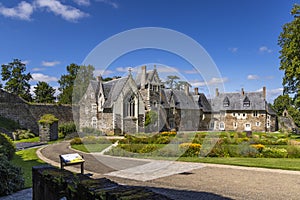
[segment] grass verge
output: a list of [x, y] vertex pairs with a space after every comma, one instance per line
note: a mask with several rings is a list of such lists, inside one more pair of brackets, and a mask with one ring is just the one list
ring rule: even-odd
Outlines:
[[32, 168], [33, 166], [42, 165], [46, 163], [37, 157], [36, 152], [38, 148], [31, 148], [29, 149], [18, 151], [16, 152], [14, 157], [11, 162], [15, 165], [21, 168], [24, 174], [23, 174], [25, 181], [25, 188], [29, 188], [32, 187]]
[[93, 152], [100, 152], [112, 144], [78, 144], [76, 145], [72, 145], [72, 148], [80, 151], [88, 153]]

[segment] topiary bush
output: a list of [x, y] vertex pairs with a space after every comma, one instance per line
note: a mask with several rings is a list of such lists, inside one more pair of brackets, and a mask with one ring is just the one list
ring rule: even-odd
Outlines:
[[76, 145], [83, 144], [82, 139], [77, 137], [77, 138], [72, 139], [70, 142], [71, 145]]
[[13, 165], [4, 157], [0, 157], [0, 196], [8, 195], [15, 192], [21, 190], [23, 187], [24, 189], [24, 181], [23, 174], [20, 168]]
[[13, 142], [10, 137], [9, 138], [6, 134], [0, 133], [0, 154], [4, 155], [8, 160], [11, 160], [13, 157], [15, 153], [16, 147], [15, 149], [15, 144]]

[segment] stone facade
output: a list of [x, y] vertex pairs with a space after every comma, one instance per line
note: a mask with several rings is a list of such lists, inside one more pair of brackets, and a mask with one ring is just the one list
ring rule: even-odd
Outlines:
[[0, 116], [13, 120], [19, 123], [22, 128], [30, 129], [34, 134], [38, 135], [39, 132], [38, 121], [42, 115], [47, 114], [52, 114], [56, 116], [60, 121], [58, 122], [62, 123], [69, 122], [73, 121], [72, 107], [67, 105], [42, 104], [32, 104], [25, 101], [21, 98], [16, 95], [6, 92], [0, 89]]
[[[174, 89], [166, 89], [159, 76], [155, 66], [153, 70], [147, 71], [146, 66], [143, 66], [134, 80], [130, 72], [128, 77], [118, 79], [103, 83], [100, 78], [96, 81], [91, 81], [85, 94], [80, 104], [80, 127], [91, 126], [106, 133], [113, 132], [118, 134], [142, 132], [156, 132], [175, 129], [179, 131], [197, 131], [201, 130], [232, 131], [273, 131], [277, 130], [277, 120], [276, 115], [268, 105], [266, 101], [266, 91], [265, 87], [261, 92], [246, 92], [243, 90], [239, 93], [220, 93], [216, 89], [216, 95], [213, 99], [208, 100], [203, 93], [199, 93], [196, 87], [194, 92], [190, 92], [188, 83], [182, 90]], [[151, 111], [157, 113], [157, 119], [151, 124], [144, 128], [145, 114]], [[131, 111], [128, 110], [132, 106]]]
[[40, 141], [43, 142], [54, 141], [58, 139], [58, 122], [54, 122], [51, 124], [39, 124], [39, 131]]

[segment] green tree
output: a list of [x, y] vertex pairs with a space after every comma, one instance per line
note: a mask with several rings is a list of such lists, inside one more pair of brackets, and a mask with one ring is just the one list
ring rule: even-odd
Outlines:
[[66, 104], [77, 103], [82, 97], [85, 92], [88, 85], [90, 81], [94, 79], [93, 75], [94, 67], [90, 65], [86, 66], [80, 66], [76, 64], [73, 63], [68, 66], [67, 65], [67, 70], [68, 74], [62, 75], [59, 81], [57, 82], [60, 84], [59, 91], [61, 91], [61, 94], [59, 94], [58, 99], [60, 103]]
[[75, 79], [76, 79], [77, 73], [80, 67], [79, 65], [73, 63], [67, 66], [67, 72], [69, 73], [61, 76], [59, 81], [58, 82], [60, 86], [58, 89], [61, 93], [58, 96], [58, 101], [63, 104], [70, 104], [72, 103], [72, 99], [73, 87]]
[[167, 75], [167, 79], [166, 83], [168, 86], [168, 88], [173, 89], [177, 86], [177, 80], [181, 79], [177, 76], [173, 75], [169, 75], [168, 77]]
[[277, 97], [274, 101], [272, 108], [276, 111], [278, 115], [282, 115], [282, 114], [284, 110], [289, 108], [292, 104], [292, 100], [287, 94], [285, 95], [281, 95]]
[[30, 87], [29, 80], [33, 78], [32, 77], [30, 73], [26, 73], [26, 65], [23, 63], [18, 59], [14, 59], [13, 62], [7, 64], [3, 64], [1, 73], [2, 75], [2, 81], [6, 81], [4, 89], [7, 91], [12, 93], [18, 95], [27, 101], [32, 101], [32, 98], [30, 92]]
[[55, 99], [54, 93], [55, 95], [55, 89], [48, 84], [49, 83], [43, 82], [38, 82], [36, 86], [35, 85], [34, 90], [35, 96], [34, 101], [40, 103], [54, 103]]
[[284, 94], [294, 94], [295, 105], [298, 109], [300, 106], [300, 5], [295, 4], [291, 11], [291, 15], [295, 18], [290, 22], [285, 24], [281, 33], [279, 37], [278, 43], [281, 48], [280, 53], [280, 69], [284, 71], [283, 83], [284, 89]]

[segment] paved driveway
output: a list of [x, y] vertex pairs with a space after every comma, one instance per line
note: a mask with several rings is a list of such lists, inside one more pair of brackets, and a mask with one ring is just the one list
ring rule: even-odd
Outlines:
[[[85, 168], [88, 172], [93, 173], [95, 178], [105, 176], [119, 183], [124, 184], [146, 186], [158, 192], [165, 194], [174, 199], [223, 199], [227, 198], [240, 199], [300, 199], [300, 172], [296, 171], [277, 170], [219, 165], [208, 164], [175, 162], [170, 165], [164, 161], [152, 161], [136, 159], [116, 158], [103, 156], [98, 154], [94, 156], [90, 154], [82, 153], [86, 161]], [[74, 153], [74, 150], [70, 149], [67, 141], [62, 143], [51, 145], [44, 148], [40, 151], [42, 158], [54, 165], [58, 165], [59, 159], [59, 154]], [[143, 174], [143, 171], [148, 172]], [[158, 170], [162, 169], [166, 171]]]

